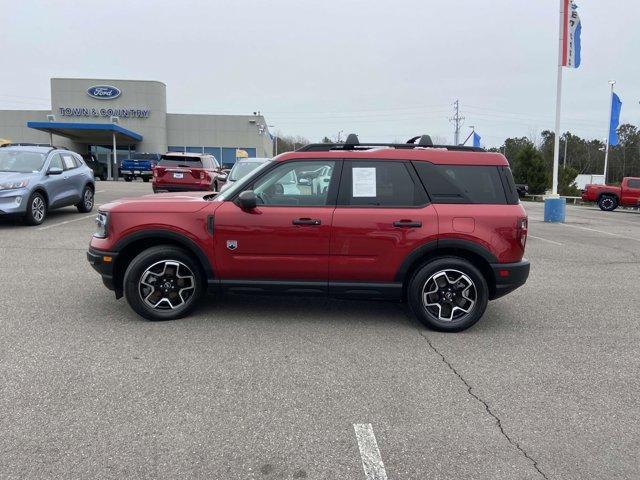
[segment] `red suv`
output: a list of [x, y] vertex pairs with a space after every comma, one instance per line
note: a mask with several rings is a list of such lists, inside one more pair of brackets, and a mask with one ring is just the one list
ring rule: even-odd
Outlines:
[[507, 161], [502, 155], [468, 147], [433, 146], [427, 135], [414, 144], [359, 144], [352, 134], [346, 144], [310, 145], [267, 162], [220, 194], [156, 195], [102, 205], [98, 217], [98, 230], [91, 240], [88, 259], [119, 299], [123, 294], [134, 311], [151, 320], [176, 319], [190, 312], [206, 290], [245, 293], [284, 293], [406, 301], [417, 317], [432, 329], [459, 332], [481, 319], [489, 300], [496, 299], [524, 284], [529, 274], [529, 262], [523, 258], [527, 234], [527, 216], [521, 204]]
[[172, 152], [162, 155], [158, 163], [153, 169], [153, 176], [152, 185], [154, 193], [161, 191], [219, 191], [226, 181], [227, 176], [214, 156], [205, 154]]

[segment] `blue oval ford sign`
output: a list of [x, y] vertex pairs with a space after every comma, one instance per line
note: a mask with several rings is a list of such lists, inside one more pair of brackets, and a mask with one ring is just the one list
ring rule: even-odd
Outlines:
[[97, 86], [93, 86], [87, 89], [87, 94], [92, 97], [98, 99], [113, 99], [119, 97], [122, 91], [116, 87], [112, 86], [104, 85], [99, 85]]

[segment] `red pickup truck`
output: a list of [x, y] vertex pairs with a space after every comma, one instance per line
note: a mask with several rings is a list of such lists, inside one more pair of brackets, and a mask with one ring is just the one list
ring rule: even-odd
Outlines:
[[635, 207], [640, 207], [640, 177], [625, 177], [620, 186], [614, 186], [591, 184], [586, 185], [584, 190], [582, 190], [582, 199], [585, 201], [596, 202], [601, 210], [606, 211], [614, 211], [618, 206]]

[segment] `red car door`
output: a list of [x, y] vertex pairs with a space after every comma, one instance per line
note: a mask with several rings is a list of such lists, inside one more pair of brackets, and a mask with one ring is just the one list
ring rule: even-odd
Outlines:
[[290, 160], [285, 162], [277, 162], [245, 189], [254, 191], [258, 199], [258, 206], [250, 211], [244, 211], [231, 199], [225, 202], [215, 211], [214, 228], [214, 249], [216, 261], [216, 273], [223, 285], [241, 285], [253, 282], [280, 284], [298, 284], [298, 288], [304, 288], [304, 282], [313, 282], [312, 287], [327, 288], [331, 225], [337, 195], [338, 167], [341, 163], [334, 160], [321, 160], [305, 161]]
[[623, 183], [621, 191], [621, 204], [625, 206], [638, 206], [640, 199], [640, 178], [627, 178], [626, 181], [626, 185]]
[[329, 279], [331, 288], [336, 294], [346, 290], [352, 292], [358, 290], [376, 292], [382, 296], [396, 296], [401, 285], [395, 284], [395, 277], [404, 259], [419, 246], [436, 240], [438, 229], [437, 214], [433, 206], [428, 204], [428, 198], [410, 162], [372, 160], [344, 161], [338, 204], [333, 217]]

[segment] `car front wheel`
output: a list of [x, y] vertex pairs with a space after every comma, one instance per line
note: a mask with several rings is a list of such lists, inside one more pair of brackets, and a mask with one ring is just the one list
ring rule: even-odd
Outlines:
[[486, 308], [488, 300], [488, 288], [486, 280], [482, 274], [475, 266], [465, 259], [454, 257], [444, 257], [433, 260], [417, 270], [409, 283], [407, 293], [409, 305], [416, 316], [429, 328], [440, 331], [453, 332], [464, 330], [475, 324], [482, 316]]
[[26, 224], [34, 226], [42, 224], [46, 217], [47, 213], [47, 204], [43, 195], [39, 192], [34, 192], [29, 198], [27, 206], [27, 210], [24, 219]]
[[136, 313], [150, 320], [171, 320], [183, 317], [191, 312], [204, 291], [204, 278], [195, 260], [186, 252], [182, 249], [165, 245], [150, 248], [137, 255], [131, 262], [126, 270], [124, 278], [124, 293], [128, 303]]

